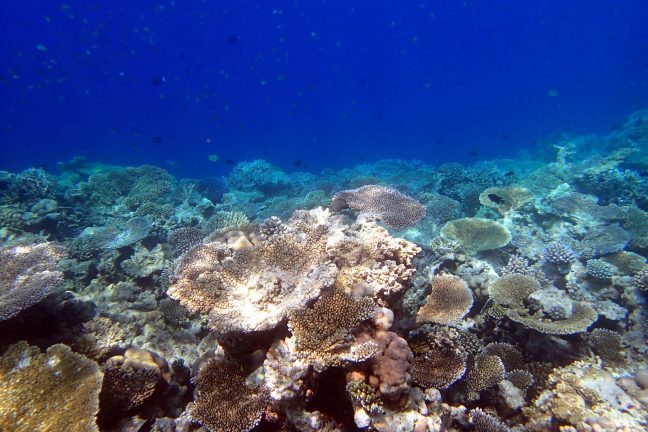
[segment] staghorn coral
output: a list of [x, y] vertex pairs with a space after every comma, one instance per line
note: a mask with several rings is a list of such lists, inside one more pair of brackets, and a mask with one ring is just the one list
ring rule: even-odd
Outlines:
[[72, 352], [67, 346], [59, 344], [49, 347], [46, 353], [41, 353], [39, 349], [24, 342], [19, 342], [9, 347], [0, 360], [0, 430], [10, 432], [57, 431], [81, 432], [98, 431], [95, 419], [99, 406], [99, 396], [102, 380], [102, 374], [97, 364], [83, 356]]
[[203, 425], [211, 432], [247, 432], [255, 427], [261, 420], [268, 401], [267, 395], [262, 388], [246, 383], [246, 379], [239, 366], [229, 360], [212, 358], [202, 365], [199, 373], [194, 379], [196, 385], [195, 394], [195, 401], [189, 404], [188, 409], [189, 417]]
[[598, 328], [591, 331], [589, 335], [589, 340], [594, 351], [602, 360], [605, 366], [621, 366], [625, 363], [625, 359], [621, 336], [617, 333], [607, 329]]
[[512, 210], [518, 209], [527, 203], [532, 200], [533, 196], [530, 191], [524, 188], [511, 186], [505, 187], [492, 187], [485, 190], [479, 195], [479, 201], [483, 206], [497, 210], [502, 216], [508, 213]]
[[334, 210], [340, 210], [346, 208], [350, 208], [365, 215], [377, 218], [392, 227], [399, 229], [414, 225], [425, 216], [426, 212], [425, 207], [413, 198], [404, 195], [394, 188], [377, 185], [368, 185], [355, 189], [341, 191], [335, 194], [332, 199], [331, 208]]
[[0, 248], [0, 267], [2, 271], [0, 275], [0, 321], [11, 318], [23, 310], [39, 302], [49, 294], [50, 289], [60, 284], [63, 280], [62, 273], [54, 270], [61, 256], [61, 248], [53, 243], [41, 243], [39, 244]]
[[192, 248], [201, 242], [206, 235], [204, 231], [197, 227], [189, 226], [191, 227], [182, 227], [174, 230], [169, 234], [168, 241], [173, 251], [173, 255], [177, 257], [187, 252]]
[[347, 359], [354, 360], [348, 356], [354, 354], [353, 347], [369, 347], [368, 355], [364, 356], [359, 352], [361, 360], [373, 356], [377, 351], [376, 343], [372, 341], [359, 345], [353, 345], [349, 343], [348, 338], [350, 331], [363, 321], [369, 319], [377, 310], [376, 304], [369, 298], [355, 299], [340, 291], [336, 291], [331, 294], [320, 297], [314, 305], [310, 308], [295, 311], [290, 315], [289, 328], [295, 339], [295, 347], [299, 355], [318, 364], [334, 364]]
[[448, 274], [442, 274], [434, 277], [431, 286], [431, 291], [426, 300], [426, 302], [419, 310], [416, 318], [418, 323], [424, 323], [429, 322], [443, 324], [449, 324], [463, 318], [469, 311], [473, 303], [473, 297], [472, 292], [464, 281], [460, 277]]
[[497, 249], [507, 245], [511, 239], [511, 235], [507, 228], [497, 222], [490, 220], [474, 218], [463, 218], [450, 221], [445, 224], [441, 230], [441, 235], [457, 242], [468, 251], [475, 252]]
[[276, 235], [264, 241], [254, 241], [255, 245], [242, 235], [228, 241], [230, 245], [208, 239], [193, 248], [181, 257], [167, 294], [193, 312], [209, 313], [211, 326], [218, 331], [256, 331], [271, 329], [291, 311], [301, 308], [310, 300], [316, 298], [322, 289], [332, 285], [338, 270], [328, 257], [326, 250], [327, 234], [333, 229], [328, 212], [320, 209], [296, 214], [290, 224], [292, 231], [283, 235]]

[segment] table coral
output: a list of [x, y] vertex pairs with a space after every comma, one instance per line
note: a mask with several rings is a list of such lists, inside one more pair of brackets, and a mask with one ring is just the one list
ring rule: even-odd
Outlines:
[[426, 302], [419, 310], [417, 316], [417, 322], [421, 323], [430, 322], [442, 324], [448, 324], [459, 320], [465, 316], [469, 311], [473, 303], [473, 296], [465, 281], [457, 276], [446, 274], [436, 275], [432, 281], [431, 287], [431, 291], [426, 300]]
[[450, 221], [445, 224], [441, 230], [441, 235], [457, 242], [468, 251], [475, 252], [497, 249], [507, 245], [511, 239], [511, 235], [508, 229], [499, 223], [491, 220], [474, 218], [463, 218]]
[[394, 188], [377, 185], [368, 185], [356, 189], [340, 191], [333, 196], [332, 200], [331, 209], [338, 210], [345, 208], [350, 208], [363, 214], [375, 217], [379, 219], [388, 225], [395, 228], [404, 228], [408, 226], [414, 225], [425, 216], [426, 212], [425, 207], [414, 199], [403, 194]]
[[41, 353], [37, 347], [30, 346], [25, 342], [20, 342], [8, 348], [0, 360], [0, 430], [16, 432], [51, 431], [85, 432], [98, 431], [95, 419], [99, 406], [99, 394], [102, 382], [102, 373], [96, 363], [81, 355], [72, 352], [67, 346], [59, 344], [51, 346], [46, 353]]
[[0, 267], [2, 271], [0, 275], [0, 321], [11, 318], [23, 310], [37, 303], [49, 294], [50, 289], [60, 284], [63, 279], [62, 273], [54, 270], [61, 256], [61, 248], [53, 243], [41, 243], [39, 244], [0, 248]]

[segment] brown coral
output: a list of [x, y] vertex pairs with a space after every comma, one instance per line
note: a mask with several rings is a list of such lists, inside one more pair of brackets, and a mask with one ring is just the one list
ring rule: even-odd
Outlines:
[[[372, 316], [377, 309], [375, 302], [369, 298], [355, 299], [339, 290], [333, 293], [322, 297], [310, 308], [296, 311], [291, 314], [289, 321], [289, 328], [295, 338], [296, 349], [303, 356], [314, 360], [319, 363], [330, 364], [345, 358], [350, 354], [360, 354], [354, 351], [365, 345], [356, 345], [350, 346], [347, 339], [351, 330]], [[377, 350], [374, 341], [368, 341], [369, 354], [373, 355]]]
[[217, 359], [210, 359], [204, 364], [195, 380], [196, 385], [195, 396], [195, 401], [188, 406], [189, 416], [212, 432], [247, 432], [260, 423], [268, 401], [268, 395], [260, 388], [246, 383], [246, 379], [239, 366], [229, 360]]
[[432, 346], [425, 349], [420, 349], [416, 351], [412, 362], [413, 367], [412, 374], [413, 380], [425, 389], [433, 387], [443, 389], [448, 387], [460, 379], [464, 374], [466, 370], [466, 356], [456, 349], [449, 347], [438, 347]]
[[497, 222], [491, 220], [475, 218], [463, 218], [447, 222], [440, 231], [441, 235], [451, 240], [457, 241], [462, 247], [471, 252], [476, 252], [497, 249], [507, 245], [511, 239], [511, 235], [507, 228]]
[[23, 245], [12, 247], [4, 247], [0, 248], [0, 292], [0, 321], [8, 319], [16, 315], [21, 311], [35, 304], [48, 295], [49, 290], [62, 282], [62, 273], [54, 270], [61, 256], [61, 249], [53, 243], [42, 243], [31, 245]]
[[95, 420], [99, 404], [98, 398], [102, 381], [102, 374], [97, 364], [83, 356], [72, 352], [67, 346], [58, 344], [50, 347], [44, 354], [36, 347], [30, 346], [24, 341], [11, 346], [0, 359], [0, 430], [10, 432], [57, 431], [81, 432], [98, 431]]
[[504, 423], [496, 417], [485, 412], [481, 408], [476, 408], [470, 411], [470, 418], [476, 432], [508, 432], [512, 430]]
[[522, 355], [516, 347], [510, 344], [502, 342], [495, 342], [487, 345], [482, 351], [483, 354], [490, 355], [496, 355], [501, 359], [507, 371], [522, 368], [524, 364], [524, 360]]
[[523, 306], [524, 300], [532, 293], [542, 288], [537, 280], [531, 276], [519, 274], [511, 274], [502, 277], [489, 286], [489, 295], [496, 304], [504, 306], [519, 307]]
[[121, 356], [116, 356], [109, 358], [104, 367], [104, 376], [100, 398], [100, 424], [111, 422], [130, 413], [134, 412], [147, 402], [165, 383], [170, 381], [170, 371], [166, 361], [151, 351], [135, 348], [130, 348]]
[[469, 311], [473, 303], [473, 296], [471, 291], [464, 280], [457, 276], [448, 274], [442, 274], [434, 277], [431, 286], [431, 291], [426, 300], [426, 302], [419, 310], [417, 316], [417, 322], [422, 323], [429, 322], [443, 324], [448, 324], [459, 320], [465, 316]]
[[505, 379], [506, 370], [502, 361], [498, 356], [481, 354], [475, 360], [473, 364], [462, 380], [462, 387], [469, 399], [476, 399], [480, 391], [496, 385], [500, 382]]
[[426, 211], [424, 206], [414, 199], [403, 194], [394, 188], [378, 185], [368, 185], [356, 189], [341, 191], [334, 195], [331, 204], [331, 209], [338, 210], [345, 208], [350, 208], [363, 214], [378, 218], [388, 225], [399, 229], [414, 225], [425, 216]]
[[409, 373], [413, 356], [406, 340], [402, 338], [393, 332], [379, 331], [375, 335], [374, 340], [380, 348], [380, 350], [371, 361], [372, 375], [370, 382], [374, 384], [384, 399], [395, 400], [407, 394], [408, 394], [411, 377]]
[[605, 366], [619, 366], [625, 364], [625, 357], [623, 353], [622, 339], [619, 334], [611, 330], [599, 328], [592, 330], [589, 336], [594, 352], [601, 358]]

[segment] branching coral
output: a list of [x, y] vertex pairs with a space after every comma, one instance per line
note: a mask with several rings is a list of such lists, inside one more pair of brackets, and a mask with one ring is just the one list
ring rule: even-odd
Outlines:
[[461, 386], [469, 399], [473, 400], [477, 398], [480, 391], [496, 385], [500, 382], [505, 379], [505, 367], [501, 359], [495, 355], [480, 354], [475, 360], [464, 377], [461, 382]]
[[593, 329], [589, 336], [590, 342], [594, 351], [602, 360], [605, 366], [622, 366], [625, 362], [625, 357], [623, 352], [622, 339], [620, 335], [613, 331], [599, 328], [600, 329]]
[[4, 247], [0, 248], [0, 292], [0, 321], [8, 319], [16, 315], [21, 311], [38, 302], [48, 295], [50, 289], [60, 284], [63, 280], [62, 273], [54, 270], [61, 256], [61, 249], [53, 243], [42, 243], [33, 245], [25, 245], [13, 247]]
[[43, 355], [37, 347], [30, 346], [23, 341], [9, 347], [0, 360], [0, 430], [10, 432], [57, 431], [84, 432], [98, 430], [95, 420], [99, 405], [99, 396], [102, 380], [102, 374], [97, 364], [81, 355], [74, 353], [65, 345], [52, 345]]
[[588, 361], [577, 361], [565, 367], [557, 368], [551, 373], [547, 381], [546, 388], [535, 400], [532, 406], [523, 409], [523, 414], [527, 417], [526, 428], [532, 432], [541, 432], [561, 428], [583, 432], [599, 430], [607, 431], [626, 430], [636, 431], [645, 430], [648, 425], [648, 413], [639, 402], [628, 394], [615, 382], [615, 378], [599, 364]]
[[395, 228], [404, 228], [408, 226], [414, 225], [426, 215], [425, 207], [413, 198], [404, 195], [394, 188], [377, 185], [368, 185], [356, 189], [341, 191], [337, 193], [333, 196], [331, 207], [334, 210], [339, 210], [345, 208], [350, 208], [363, 214], [377, 218], [389, 225]]
[[461, 319], [468, 313], [473, 303], [473, 296], [465, 281], [458, 276], [447, 274], [442, 274], [434, 277], [431, 286], [431, 291], [426, 300], [426, 302], [419, 310], [417, 316], [417, 322], [422, 323], [429, 322], [443, 324], [448, 324]]
[[166, 361], [156, 354], [144, 349], [130, 348], [121, 356], [110, 357], [104, 366], [104, 377], [101, 392], [99, 396], [100, 402], [100, 424], [112, 422], [127, 414], [134, 412], [150, 399], [162, 386], [164, 381], [168, 382], [170, 378], [170, 372]]
[[188, 406], [189, 416], [204, 426], [211, 432], [247, 432], [256, 426], [261, 420], [268, 401], [267, 395], [262, 388], [246, 383], [246, 379], [239, 366], [229, 360], [217, 359], [210, 359], [204, 364], [195, 380], [196, 385], [195, 396], [195, 401]]
[[485, 412], [479, 408], [474, 408], [470, 413], [470, 418], [476, 432], [510, 432], [511, 430], [508, 426], [496, 417]]
[[507, 228], [497, 222], [491, 220], [474, 218], [463, 218], [450, 221], [444, 225], [441, 231], [441, 235], [457, 242], [468, 251], [475, 252], [497, 249], [507, 245], [511, 239], [511, 235]]
[[[337, 291], [331, 294], [323, 296], [310, 308], [295, 311], [291, 315], [289, 321], [289, 328], [295, 338], [296, 349], [300, 355], [313, 361], [318, 364], [334, 364], [343, 360], [351, 359], [349, 355], [360, 354], [358, 361], [370, 357], [376, 353], [378, 348], [373, 341], [363, 345], [354, 345], [349, 343], [348, 338], [351, 330], [363, 321], [369, 319], [377, 310], [376, 304], [369, 298], [357, 300], [342, 292]], [[361, 354], [365, 349], [358, 350], [359, 346], [364, 346], [367, 350], [367, 356]]]

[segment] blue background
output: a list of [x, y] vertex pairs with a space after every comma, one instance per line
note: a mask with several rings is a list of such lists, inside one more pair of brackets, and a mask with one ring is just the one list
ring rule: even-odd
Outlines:
[[[1, 3], [0, 14], [0, 142], [2, 148], [1, 169], [18, 170], [37, 163], [53, 169], [54, 163], [81, 154], [91, 160], [124, 164], [154, 163], [184, 177], [225, 173], [231, 166], [223, 162], [263, 158], [292, 170], [297, 159], [305, 170], [337, 168], [387, 157], [415, 158], [434, 163], [512, 156], [550, 134], [567, 129], [577, 133], [603, 133], [622, 122], [631, 111], [648, 106], [648, 4], [645, 0], [593, 1], [280, 1], [34, 1]], [[208, 154], [219, 154], [219, 163], [207, 161]]]

